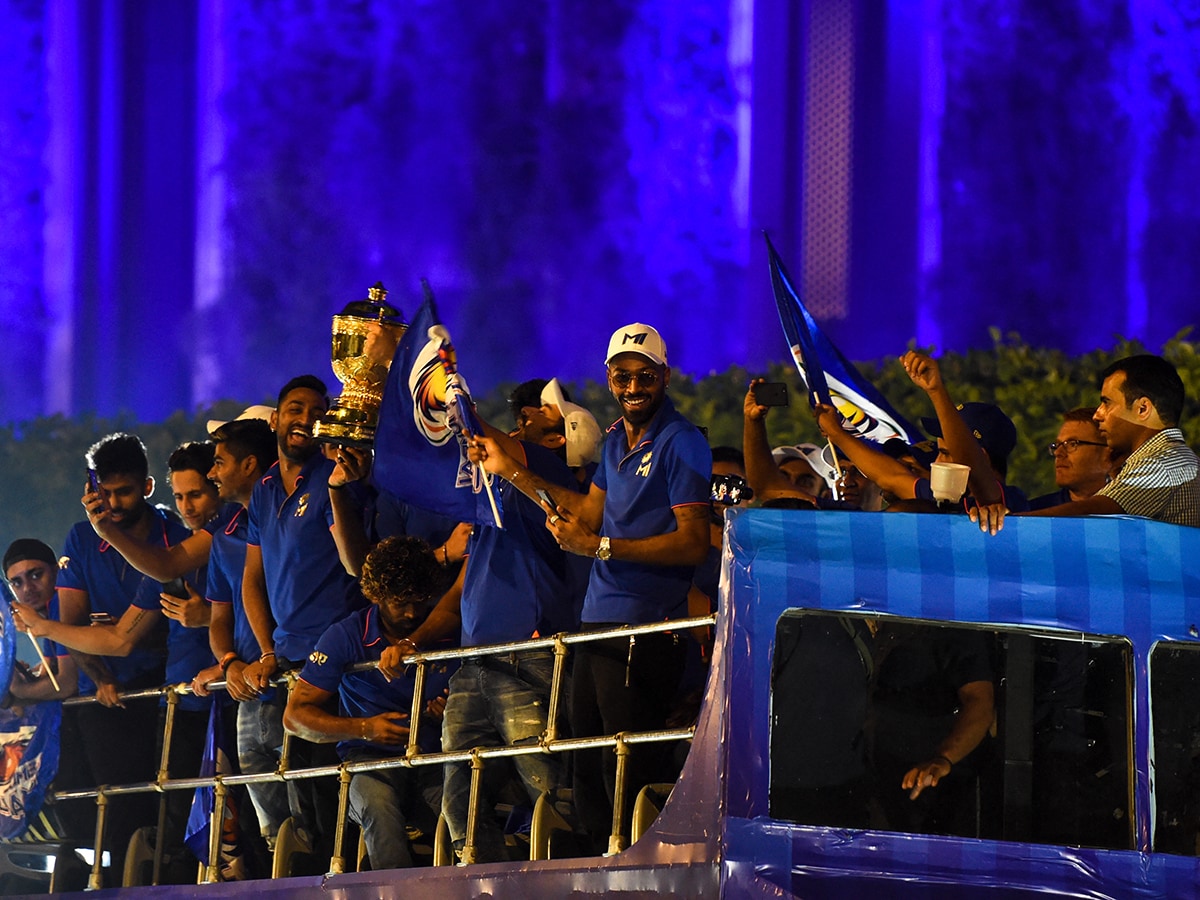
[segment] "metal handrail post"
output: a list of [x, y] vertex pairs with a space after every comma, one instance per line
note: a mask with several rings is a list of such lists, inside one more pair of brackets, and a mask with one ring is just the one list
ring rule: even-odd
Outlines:
[[558, 735], [557, 725], [561, 703], [561, 696], [563, 685], [566, 660], [569, 650], [561, 634], [554, 636], [554, 661], [546, 732], [543, 737], [543, 745], [548, 744], [557, 739]]
[[343, 765], [339, 773], [339, 790], [338, 809], [335, 830], [333, 855], [331, 859], [328, 874], [333, 875], [345, 873], [344, 841], [345, 837], [349, 789], [352, 775]]
[[209, 824], [208, 863], [204, 872], [204, 883], [215, 883], [219, 881], [219, 872], [225, 812], [227, 788], [219, 774], [214, 781], [214, 802]]
[[625, 808], [625, 784], [627, 776], [627, 767], [630, 750], [626, 742], [624, 733], [617, 733], [614, 751], [617, 755], [613, 804], [613, 823], [608, 848], [608, 855], [613, 855], [619, 853], [627, 848], [628, 842], [624, 836], [622, 831]]
[[[281, 778], [285, 776], [289, 769], [292, 739], [292, 734], [285, 729], [281, 749], [277, 772]], [[283, 684], [278, 686], [285, 688], [284, 708], [286, 706], [296, 680], [296, 675], [294, 671], [290, 671], [284, 674]]]
[[423, 700], [426, 677], [426, 663], [422, 660], [418, 660], [416, 664], [417, 668], [414, 679], [413, 698], [410, 715], [409, 736], [406, 755], [410, 757], [419, 753], [419, 731], [423, 709]]
[[478, 812], [482, 789], [482, 784], [485, 762], [479, 751], [480, 747], [472, 750], [471, 763], [471, 779], [465, 841], [461, 857], [462, 863], [473, 864], [477, 861], [476, 835]]
[[103, 886], [101, 873], [103, 858], [103, 841], [107, 815], [108, 797], [102, 787], [96, 797], [97, 809], [97, 815], [94, 845], [94, 858], [91, 872], [89, 876], [88, 885], [88, 890], [100, 890]]
[[154, 848], [151, 884], [156, 885], [160, 884], [162, 860], [164, 851], [167, 808], [167, 793], [161, 790], [161, 785], [170, 779], [169, 760], [174, 723], [180, 697], [177, 691], [170, 689], [166, 693], [167, 704], [159, 767], [156, 782], [160, 787], [157, 821]]

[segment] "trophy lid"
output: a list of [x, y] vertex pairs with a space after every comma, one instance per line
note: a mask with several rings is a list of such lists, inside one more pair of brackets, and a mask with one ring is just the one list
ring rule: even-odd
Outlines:
[[350, 317], [374, 320], [387, 325], [405, 325], [406, 321], [400, 309], [386, 302], [387, 291], [380, 280], [368, 290], [368, 299], [349, 302], [338, 314], [339, 317]]

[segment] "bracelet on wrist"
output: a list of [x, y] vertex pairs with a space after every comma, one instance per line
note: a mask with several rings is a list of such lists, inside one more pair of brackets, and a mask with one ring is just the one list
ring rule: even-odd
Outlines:
[[448, 548], [444, 543], [441, 549], [442, 549], [443, 562], [442, 563], [443, 567], [448, 567], [449, 563], [448, 554]]
[[220, 669], [222, 674], [226, 674], [229, 667], [233, 662], [238, 660], [237, 652], [231, 651], [224, 654], [220, 662]]
[[333, 491], [340, 491], [346, 489], [346, 484], [342, 484], [338, 485], [328, 484], [328, 490]]
[[260, 663], [267, 661], [268, 658], [275, 659], [277, 654], [273, 651], [267, 651], [262, 653], [259, 659]]
[[949, 758], [944, 755], [938, 755], [933, 758], [936, 759], [940, 759], [944, 761], [950, 769], [953, 769], [954, 764]]

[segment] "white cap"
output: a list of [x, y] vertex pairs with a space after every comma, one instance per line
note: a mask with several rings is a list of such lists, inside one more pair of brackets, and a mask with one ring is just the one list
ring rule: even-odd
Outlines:
[[774, 448], [772, 452], [773, 459], [778, 466], [790, 459], [804, 459], [810, 466], [818, 477], [825, 481], [831, 487], [835, 484], [838, 476], [827, 447], [821, 447], [812, 443], [805, 442], [797, 445], [786, 445]]
[[615, 356], [624, 353], [635, 353], [644, 356], [657, 365], [667, 366], [667, 352], [665, 343], [655, 328], [644, 324], [634, 323], [617, 330], [610, 339], [606, 356], [606, 364], [610, 363]]
[[567, 464], [572, 467], [585, 465], [594, 459], [596, 450], [602, 439], [601, 429], [592, 414], [582, 407], [565, 400], [561, 386], [556, 379], [551, 379], [543, 389], [540, 398], [542, 404], [557, 406], [564, 418], [564, 432], [566, 443]]
[[[271, 415], [275, 412], [275, 408], [261, 404], [249, 406], [233, 420], [260, 419], [269, 422]], [[208, 420], [207, 425], [207, 431], [210, 435], [228, 422], [220, 420]]]

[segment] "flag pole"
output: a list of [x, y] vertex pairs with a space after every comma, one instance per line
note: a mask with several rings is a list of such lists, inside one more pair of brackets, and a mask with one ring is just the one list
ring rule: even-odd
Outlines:
[[56, 691], [62, 691], [53, 672], [50, 668], [47, 660], [35, 636], [29, 632], [25, 632], [33, 644], [35, 650], [41, 662], [44, 671], [49, 678], [53, 686]]
[[493, 517], [497, 527], [503, 527], [501, 517], [496, 502], [492, 487], [493, 476], [477, 464], [475, 464], [482, 474], [482, 480], [487, 493], [488, 498]]
[[830, 438], [827, 438], [827, 444], [833, 461], [833, 465], [836, 475], [835, 483], [833, 487], [834, 497], [835, 500], [841, 500], [841, 492], [837, 485], [841, 480], [843, 476], [842, 468], [838, 459], [837, 450]]

